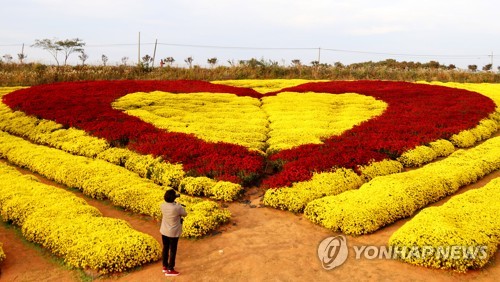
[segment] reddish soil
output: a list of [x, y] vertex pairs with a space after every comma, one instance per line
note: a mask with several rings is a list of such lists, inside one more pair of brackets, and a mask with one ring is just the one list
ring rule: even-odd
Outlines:
[[[381, 259], [369, 260], [365, 259], [357, 260], [351, 246], [376, 245], [386, 245], [391, 234], [408, 220], [401, 220], [373, 234], [357, 237], [347, 236], [349, 251], [349, 257], [343, 265], [329, 271], [323, 269], [316, 253], [318, 245], [325, 237], [338, 235], [310, 222], [302, 216], [269, 208], [259, 207], [260, 197], [264, 194], [261, 190], [254, 188], [248, 191], [243, 201], [232, 203], [228, 207], [232, 214], [232, 222], [222, 227], [214, 234], [198, 240], [180, 239], [176, 269], [182, 273], [179, 277], [171, 278], [180, 281], [219, 281], [223, 280], [238, 281], [325, 281], [333, 279], [355, 281], [405, 280], [418, 281], [452, 281], [461, 280], [494, 281], [500, 277], [500, 252], [497, 251], [495, 258], [483, 269], [462, 274], [450, 271], [438, 270], [415, 266], [397, 261]], [[8, 257], [1, 266], [2, 272], [1, 281], [78, 281], [80, 272], [68, 270], [54, 260], [48, 255], [34, 248], [32, 244], [23, 242], [13, 229], [0, 225], [0, 242], [4, 242], [4, 249]], [[158, 222], [145, 217], [140, 217], [113, 207], [108, 203], [91, 199], [76, 191], [75, 194], [86, 199], [88, 203], [99, 208], [105, 216], [125, 219], [137, 230], [150, 234], [159, 241]], [[167, 281], [161, 272], [161, 262], [156, 262], [127, 273], [104, 277], [92, 277], [104, 281]], [[475, 184], [462, 188], [460, 192], [484, 186], [492, 179], [500, 177], [500, 171], [496, 171]], [[58, 186], [53, 182], [40, 178], [45, 183]], [[449, 199], [447, 198], [433, 205], [440, 205]]]

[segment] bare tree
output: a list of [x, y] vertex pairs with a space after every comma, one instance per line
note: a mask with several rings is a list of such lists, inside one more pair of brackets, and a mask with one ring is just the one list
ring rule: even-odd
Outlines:
[[292, 65], [292, 66], [296, 67], [300, 67], [302, 64], [300, 60], [301, 59], [294, 59], [291, 61]]
[[130, 58], [125, 56], [121, 58], [122, 65], [127, 66], [127, 63], [129, 59]]
[[3, 59], [7, 62], [5, 63], [11, 63], [13, 58], [10, 54], [7, 54], [3, 55]]
[[190, 69], [192, 67], [192, 63], [194, 60], [191, 56], [189, 57], [184, 60], [188, 65]]
[[80, 53], [80, 55], [78, 56], [82, 63], [82, 67], [83, 66], [85, 65], [85, 61], [87, 60], [89, 56], [84, 52], [84, 51], [83, 49]]
[[142, 64], [143, 68], [148, 69], [149, 69], [151, 65], [152, 66], [153, 61], [153, 57], [149, 56], [151, 55], [146, 54], [146, 55], [142, 57]]
[[217, 59], [218, 58], [215, 57], [207, 59], [207, 62], [212, 66], [210, 67], [214, 67], [217, 63]]
[[478, 65], [468, 65], [468, 69], [473, 72], [476, 72], [478, 67], [476, 66]]
[[164, 59], [164, 62], [168, 64], [170, 67], [175, 61], [176, 60], [172, 57], [168, 57]]
[[104, 54], [102, 54], [101, 59], [103, 63], [103, 66], [106, 66], [108, 61], [108, 57]]
[[485, 71], [491, 71], [493, 66], [492, 64], [488, 64], [484, 66], [483, 66], [482, 70]]
[[20, 64], [23, 64], [25, 59], [27, 58], [27, 56], [24, 52], [24, 44], [23, 42], [21, 53], [19, 53], [17, 54]]

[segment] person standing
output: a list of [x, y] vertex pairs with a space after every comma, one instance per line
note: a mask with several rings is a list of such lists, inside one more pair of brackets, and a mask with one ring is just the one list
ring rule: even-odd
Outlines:
[[180, 196], [172, 189], [168, 189], [164, 195], [164, 201], [160, 206], [162, 217], [160, 232], [162, 234], [163, 252], [163, 273], [167, 276], [176, 276], [181, 274], [174, 269], [175, 265], [176, 255], [179, 238], [182, 232], [182, 217], [186, 216], [187, 213], [183, 206], [175, 202], [175, 199]]

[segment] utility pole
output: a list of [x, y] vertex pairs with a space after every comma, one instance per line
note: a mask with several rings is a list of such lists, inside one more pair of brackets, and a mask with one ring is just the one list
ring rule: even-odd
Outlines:
[[319, 47], [318, 50], [318, 65], [320, 65], [321, 53], [321, 47]]
[[139, 31], [138, 38], [138, 65], [142, 64], [141, 63], [140, 54], [141, 56], [140, 51], [140, 44], [141, 46], [140, 40], [141, 38], [140, 33]]
[[154, 67], [155, 56], [156, 54], [157, 44], [157, 40], [156, 38], [155, 43], [153, 55], [152, 67]]

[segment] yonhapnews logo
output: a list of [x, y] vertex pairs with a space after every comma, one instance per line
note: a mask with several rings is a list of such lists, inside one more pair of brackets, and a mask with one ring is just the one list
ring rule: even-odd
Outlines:
[[[360, 259], [362, 258], [371, 260], [374, 259], [427, 259], [434, 258], [438, 260], [443, 259], [448, 260], [478, 259], [482, 260], [487, 258], [487, 246], [469, 246], [449, 245], [447, 246], [366, 246], [352, 246], [355, 253], [355, 259]], [[349, 251], [346, 237], [342, 235], [326, 238], [320, 242], [317, 250], [319, 259], [324, 269], [329, 270], [333, 269], [343, 264], [347, 259]]]
[[324, 269], [329, 270], [341, 265], [347, 260], [348, 254], [348, 250], [346, 237], [342, 235], [333, 237], [329, 237], [323, 240], [318, 247], [318, 256], [321, 262]]

